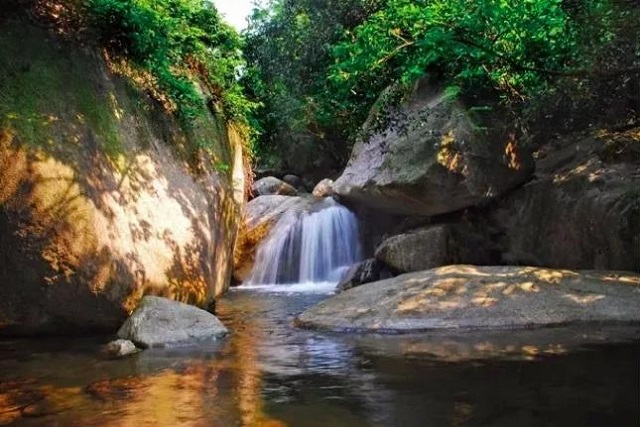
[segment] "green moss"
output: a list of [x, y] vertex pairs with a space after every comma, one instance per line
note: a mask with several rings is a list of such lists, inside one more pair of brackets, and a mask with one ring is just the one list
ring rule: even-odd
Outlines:
[[8, 21], [2, 25], [0, 40], [0, 125], [12, 128], [23, 142], [32, 146], [54, 148], [58, 144], [76, 144], [82, 140], [82, 133], [90, 129], [108, 155], [113, 156], [122, 152], [122, 143], [118, 130], [118, 120], [113, 102], [116, 97], [106, 88], [100, 88], [96, 82], [96, 59], [78, 49], [71, 49], [53, 40], [45, 31], [18, 21]]

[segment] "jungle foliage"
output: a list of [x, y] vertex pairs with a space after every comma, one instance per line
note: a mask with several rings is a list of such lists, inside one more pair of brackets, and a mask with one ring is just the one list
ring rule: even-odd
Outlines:
[[[296, 140], [289, 135], [304, 133], [313, 134], [319, 147], [331, 143], [329, 148], [343, 155], [353, 141], [372, 107], [384, 89], [392, 85], [406, 88], [425, 75], [443, 85], [451, 96], [464, 97], [479, 93], [487, 94], [509, 108], [523, 123], [539, 116], [544, 103], [563, 105], [607, 105], [600, 98], [617, 90], [622, 94], [611, 103], [626, 105], [621, 110], [632, 109], [640, 64], [640, 9], [635, 2], [623, 0], [446, 0], [312, 1], [274, 0], [254, 13], [246, 38], [247, 78], [248, 95], [264, 106], [256, 118], [262, 129], [262, 146], [273, 149]], [[386, 102], [400, 102], [402, 97], [391, 97]]]

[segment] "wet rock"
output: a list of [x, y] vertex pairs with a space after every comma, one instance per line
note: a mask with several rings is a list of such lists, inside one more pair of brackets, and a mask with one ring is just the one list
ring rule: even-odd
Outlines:
[[108, 355], [112, 357], [122, 357], [137, 353], [139, 351], [133, 342], [128, 340], [122, 339], [118, 339], [106, 344], [104, 348], [104, 352]]
[[355, 288], [339, 294], [307, 310], [297, 318], [297, 324], [306, 327], [343, 331], [404, 332], [435, 330], [504, 329], [595, 323], [636, 323], [640, 321], [640, 275], [635, 273], [608, 271], [580, 271], [508, 266], [477, 267], [464, 265], [454, 265], [404, 275]]
[[179, 302], [160, 297], [146, 296], [142, 300], [139, 306], [125, 322], [117, 333], [119, 338], [132, 341], [138, 346], [143, 348], [154, 347], [160, 347], [175, 344], [191, 343], [208, 340], [217, 340], [228, 334], [227, 328], [212, 314], [204, 310]]
[[255, 196], [276, 195], [280, 195], [293, 196], [297, 195], [297, 190], [287, 183], [273, 176], [269, 176], [255, 181], [252, 187], [252, 190]]
[[460, 103], [449, 100], [443, 92], [422, 82], [409, 102], [391, 114], [390, 127], [381, 132], [367, 132], [371, 135], [355, 143], [348, 165], [332, 187], [338, 195], [354, 203], [380, 209], [394, 214], [431, 216], [455, 211], [488, 201], [523, 183], [533, 173], [533, 158], [518, 146], [514, 134], [499, 121], [499, 114], [494, 111], [489, 123], [484, 123], [491, 132], [481, 130], [476, 117]]
[[380, 280], [392, 277], [392, 274], [384, 264], [373, 258], [371, 258], [360, 262], [350, 267], [345, 276], [339, 283], [336, 288], [336, 292], [342, 292], [355, 287]]
[[331, 196], [335, 194], [333, 187], [334, 182], [330, 179], [326, 178], [316, 184], [312, 192], [313, 196], [318, 197], [327, 197]]

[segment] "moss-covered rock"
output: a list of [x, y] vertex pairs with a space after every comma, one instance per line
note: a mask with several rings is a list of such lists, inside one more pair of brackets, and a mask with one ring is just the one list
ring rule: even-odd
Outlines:
[[26, 19], [16, 16], [0, 20], [0, 333], [24, 333], [86, 329], [116, 329], [145, 294], [156, 294], [203, 306], [227, 288], [230, 279], [233, 248], [243, 195], [242, 140], [233, 127], [214, 114], [203, 116], [187, 131], [135, 86], [132, 79], [115, 76], [115, 65], [93, 48], [66, 41]]

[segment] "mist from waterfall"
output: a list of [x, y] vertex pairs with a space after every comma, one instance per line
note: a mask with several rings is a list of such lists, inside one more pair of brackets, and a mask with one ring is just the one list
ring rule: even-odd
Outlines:
[[319, 202], [314, 210], [310, 212], [288, 211], [276, 224], [269, 235], [257, 249], [256, 260], [251, 274], [246, 284], [252, 286], [283, 284], [296, 284], [300, 285], [322, 283], [334, 287], [349, 267], [362, 259], [357, 220], [352, 212], [329, 197]]

